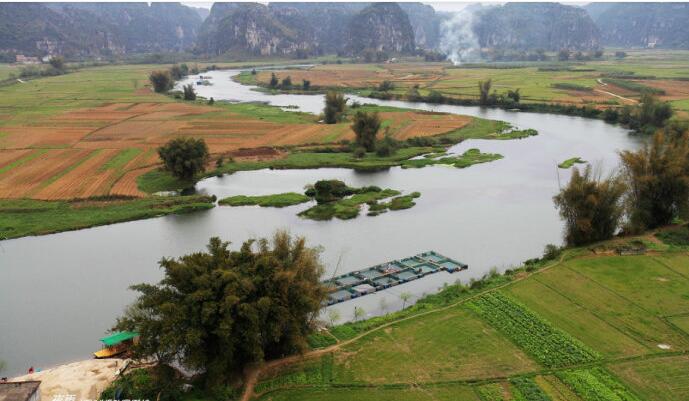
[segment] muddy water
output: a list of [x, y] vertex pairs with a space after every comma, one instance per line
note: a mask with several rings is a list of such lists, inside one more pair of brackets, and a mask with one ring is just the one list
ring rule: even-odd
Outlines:
[[[556, 169], [556, 163], [577, 155], [608, 171], [617, 164], [617, 151], [639, 146], [625, 130], [599, 121], [572, 117], [464, 107], [359, 99], [359, 101], [463, 114], [508, 121], [520, 127], [538, 129], [539, 136], [513, 141], [469, 140], [450, 149], [457, 153], [472, 147], [505, 155], [505, 159], [460, 170], [441, 166], [405, 170], [397, 168], [367, 174], [341, 169], [242, 172], [199, 182], [198, 190], [221, 197], [238, 194], [265, 194], [301, 190], [307, 184], [323, 178], [338, 178], [354, 186], [373, 185], [423, 193], [415, 208], [347, 221], [314, 222], [296, 217], [308, 204], [279, 209], [252, 207], [221, 207], [185, 216], [170, 216], [45, 236], [0, 242], [0, 305], [4, 309], [0, 321], [0, 358], [8, 363], [6, 374], [20, 373], [30, 366], [42, 367], [86, 357], [99, 348], [98, 340], [135, 295], [126, 288], [133, 283], [157, 281], [162, 276], [156, 262], [163, 256], [176, 256], [202, 249], [210, 236], [219, 236], [237, 245], [249, 238], [269, 235], [280, 227], [307, 237], [311, 245], [323, 246], [322, 258], [329, 276], [432, 249], [469, 264], [470, 270], [453, 274], [441, 273], [337, 306], [345, 319], [351, 317], [355, 305], [362, 306], [369, 315], [400, 308], [400, 292], [409, 291], [416, 297], [435, 291], [444, 284], [481, 276], [494, 266], [502, 270], [539, 254], [547, 243], [560, 243], [562, 226], [551, 200], [560, 182], [567, 182], [570, 172]], [[198, 87], [200, 95], [218, 100], [267, 101], [280, 106], [298, 106], [302, 111], [319, 112], [323, 105], [322, 95], [267, 95], [230, 81], [233, 71], [210, 72], [214, 86]]]

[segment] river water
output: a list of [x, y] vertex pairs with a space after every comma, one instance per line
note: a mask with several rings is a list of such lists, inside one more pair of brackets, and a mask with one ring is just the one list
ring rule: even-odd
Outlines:
[[[507, 121], [518, 127], [538, 129], [539, 136], [509, 141], [469, 140], [453, 147], [450, 152], [460, 152], [473, 147], [502, 154], [504, 159], [463, 169], [437, 166], [415, 169], [392, 168], [384, 171], [362, 173], [344, 169], [287, 170], [242, 172], [200, 181], [197, 190], [217, 196], [267, 194], [302, 190], [305, 185], [320, 179], [340, 179], [353, 186], [374, 185], [423, 194], [414, 208], [346, 221], [337, 220], [320, 222], [298, 218], [296, 213], [310, 206], [304, 204], [280, 209], [253, 207], [220, 207], [188, 215], [155, 218], [45, 236], [0, 241], [0, 358], [8, 363], [6, 375], [21, 373], [30, 366], [42, 367], [85, 358], [100, 347], [98, 340], [136, 295], [127, 288], [134, 283], [159, 281], [162, 274], [156, 262], [163, 256], [177, 256], [202, 249], [210, 236], [219, 236], [237, 246], [246, 239], [271, 235], [278, 228], [288, 229], [294, 234], [306, 236], [310, 245], [323, 247], [322, 258], [329, 276], [430, 250], [434, 250], [470, 265], [470, 270], [453, 274], [441, 273], [336, 306], [345, 320], [351, 318], [354, 306], [362, 306], [370, 316], [401, 307], [400, 292], [412, 292], [413, 300], [446, 284], [480, 277], [493, 267], [503, 270], [532, 257], [539, 256], [547, 243], [561, 243], [562, 224], [551, 202], [560, 182], [567, 183], [570, 171], [556, 169], [556, 163], [577, 155], [609, 173], [617, 164], [617, 151], [635, 148], [640, 144], [623, 129], [600, 121], [565, 116], [454, 106], [365, 99], [349, 96], [356, 101], [470, 115]], [[210, 71], [212, 86], [196, 87], [199, 95], [217, 100], [266, 101], [279, 106], [297, 106], [302, 111], [318, 113], [323, 107], [323, 95], [268, 95], [235, 83], [230, 79], [237, 71]]]

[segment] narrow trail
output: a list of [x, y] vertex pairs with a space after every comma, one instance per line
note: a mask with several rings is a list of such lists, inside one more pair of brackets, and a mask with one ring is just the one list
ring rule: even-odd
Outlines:
[[254, 388], [261, 373], [282, 367], [297, 362], [315, 358], [324, 354], [328, 354], [354, 342], [370, 334], [405, 321], [440, 312], [450, 309], [474, 299], [491, 291], [495, 291], [521, 281], [561, 264], [566, 256], [566, 251], [558, 260], [534, 272], [525, 274], [504, 284], [481, 291], [475, 294], [451, 304], [441, 307], [409, 316], [383, 324], [349, 339], [325, 348], [314, 350], [308, 352], [266, 362], [263, 365], [251, 368], [245, 376], [245, 388], [240, 401], [250, 401], [255, 394]]
[[[637, 100], [621, 96], [611, 92], [599, 89], [594, 89], [594, 91], [601, 93], [603, 93], [629, 102], [635, 104], [639, 102]], [[598, 84], [604, 87], [608, 87], [608, 84], [603, 81], [603, 80], [599, 78], [596, 80]]]

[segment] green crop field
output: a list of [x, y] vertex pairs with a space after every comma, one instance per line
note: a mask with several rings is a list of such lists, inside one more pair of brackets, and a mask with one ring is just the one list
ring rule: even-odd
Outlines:
[[419, 307], [394, 314], [363, 327], [371, 331], [359, 337], [339, 335], [348, 325], [332, 328], [341, 343], [328, 342], [329, 350], [315, 359], [308, 359], [263, 373], [255, 387], [254, 398], [262, 400], [316, 399], [321, 400], [394, 400], [568, 401], [664, 401], [689, 399], [689, 288], [686, 275], [689, 270], [689, 255], [683, 251], [670, 251], [638, 256], [595, 256], [587, 250], [578, 250], [562, 260], [540, 265], [532, 274], [522, 268], [498, 281], [492, 275], [487, 284], [473, 285], [471, 289], [451, 286]]

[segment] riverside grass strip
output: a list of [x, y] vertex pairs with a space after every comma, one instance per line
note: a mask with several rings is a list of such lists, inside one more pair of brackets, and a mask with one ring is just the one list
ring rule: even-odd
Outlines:
[[566, 333], [558, 329], [524, 306], [516, 302], [499, 292], [487, 293], [467, 303], [467, 307], [500, 331], [544, 366], [551, 368], [591, 362], [600, 359], [600, 355]]
[[598, 367], [587, 369], [579, 369], [559, 372], [555, 375], [579, 395], [585, 401], [642, 401], [614, 377], [602, 368]]

